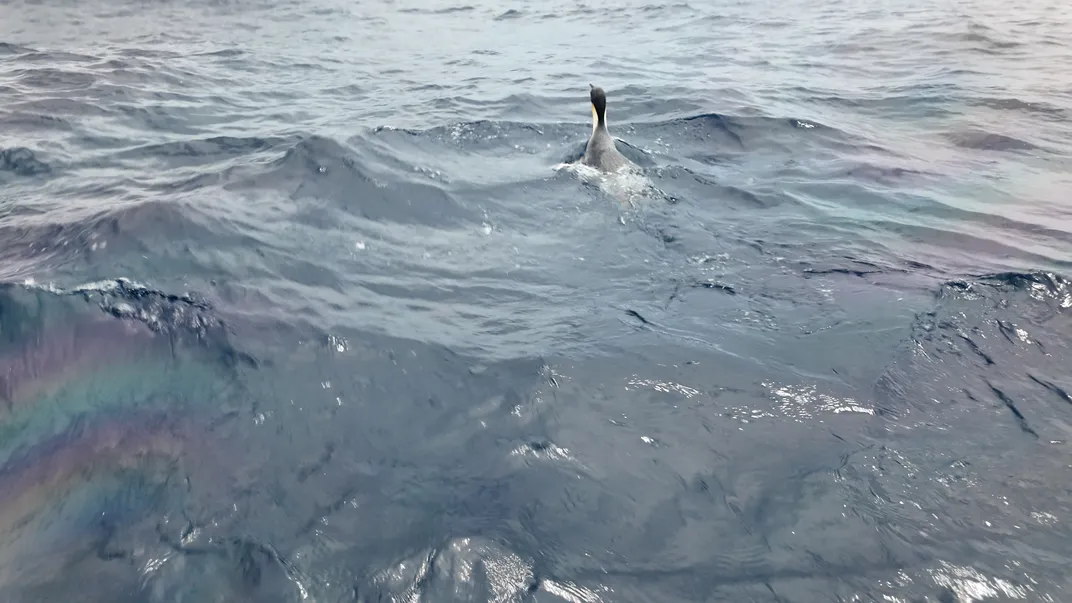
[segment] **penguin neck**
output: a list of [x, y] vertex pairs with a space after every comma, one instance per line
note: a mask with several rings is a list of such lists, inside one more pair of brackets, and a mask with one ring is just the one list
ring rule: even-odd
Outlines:
[[605, 112], [601, 116], [593, 106], [592, 113], [592, 132], [593, 136], [601, 131], [608, 134], [607, 122]]

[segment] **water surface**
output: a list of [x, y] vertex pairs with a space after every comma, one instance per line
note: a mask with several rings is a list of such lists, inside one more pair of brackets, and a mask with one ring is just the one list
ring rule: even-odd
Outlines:
[[[0, 3], [0, 589], [6, 601], [573, 601], [1062, 601], [1068, 588], [1072, 390], [1069, 374], [1072, 150], [1072, 9], [1060, 2], [752, 2], [581, 4], [573, 2], [160, 2]], [[558, 168], [581, 154], [589, 130], [588, 83], [607, 89], [611, 131], [644, 174], [631, 182]]]

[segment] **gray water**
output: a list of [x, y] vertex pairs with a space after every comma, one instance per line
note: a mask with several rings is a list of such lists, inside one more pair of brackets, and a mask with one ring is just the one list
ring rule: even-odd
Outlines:
[[[284, 2], [41, 2], [0, 2], [0, 537], [0, 590], [5, 601], [317, 601], [626, 601], [943, 602], [1069, 600], [1070, 531], [1072, 267], [1072, 6], [1058, 1], [583, 3]], [[628, 179], [572, 169], [590, 132], [589, 83], [607, 90], [609, 129], [643, 173]]]

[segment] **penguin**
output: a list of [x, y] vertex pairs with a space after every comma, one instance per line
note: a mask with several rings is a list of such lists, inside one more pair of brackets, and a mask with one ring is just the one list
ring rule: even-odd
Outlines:
[[593, 125], [592, 133], [587, 143], [586, 149], [581, 161], [584, 164], [606, 172], [615, 172], [626, 166], [634, 165], [617, 150], [614, 138], [610, 134], [607, 127], [606, 110], [606, 95], [603, 89], [590, 84], [590, 95]]

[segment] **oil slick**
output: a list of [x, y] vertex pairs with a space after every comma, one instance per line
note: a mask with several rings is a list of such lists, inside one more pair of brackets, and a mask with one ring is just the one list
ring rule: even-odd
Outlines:
[[[33, 286], [0, 284], [0, 600], [13, 603], [48, 600], [143, 601], [154, 576], [145, 563], [157, 547], [168, 549], [155, 529], [168, 518], [182, 517], [206, 499], [233, 500], [233, 463], [218, 462], [250, 454], [240, 443], [218, 434], [221, 412], [240, 394], [235, 366], [224, 361], [238, 355], [206, 327], [212, 323], [208, 308], [194, 307], [180, 297], [119, 288], [60, 291]], [[248, 600], [249, 581], [227, 578], [242, 568], [225, 562], [217, 569], [232, 601]], [[168, 564], [149, 565], [157, 571]]]

